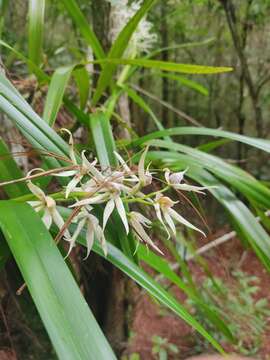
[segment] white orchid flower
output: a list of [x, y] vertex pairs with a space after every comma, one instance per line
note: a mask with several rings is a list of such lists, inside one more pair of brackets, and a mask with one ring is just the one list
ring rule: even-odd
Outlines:
[[[115, 207], [125, 228], [127, 235], [129, 232], [129, 227], [125, 208], [121, 198], [121, 193], [131, 194], [134, 189], [124, 184], [126, 177], [126, 173], [132, 176], [132, 172], [128, 166], [118, 153], [117, 157], [122, 166], [123, 171], [112, 171], [110, 168], [106, 169], [106, 175], [98, 170], [91, 163], [89, 167], [89, 174], [93, 177], [82, 186], [83, 191], [88, 192], [90, 196], [71, 205], [71, 207], [99, 204], [106, 202], [103, 217], [103, 230], [105, 229], [107, 222]], [[130, 178], [137, 181], [137, 177]]]
[[188, 227], [201, 233], [205, 236], [204, 232], [199, 229], [192, 224], [184, 218], [173, 209], [172, 208], [177, 202], [172, 201], [169, 197], [161, 195], [162, 194], [157, 194], [156, 197], [154, 205], [157, 217], [164, 227], [168, 234], [168, 239], [170, 236], [170, 234], [166, 225], [167, 224], [172, 231], [175, 236], [176, 232], [176, 229], [174, 221], [178, 222]]
[[79, 223], [71, 239], [70, 244], [69, 250], [67, 256], [68, 256], [74, 247], [77, 239], [84, 227], [86, 227], [86, 235], [87, 253], [85, 259], [89, 256], [94, 242], [94, 236], [99, 241], [102, 247], [105, 256], [107, 256], [107, 246], [103, 231], [99, 224], [99, 220], [92, 214], [90, 212], [92, 209], [92, 207], [88, 206], [83, 208], [75, 220]]
[[[42, 218], [42, 220], [48, 230], [49, 229], [54, 222], [60, 231], [65, 223], [62, 217], [57, 209], [55, 200], [51, 196], [46, 196], [42, 189], [40, 189], [37, 185], [33, 184], [29, 179], [27, 185], [29, 189], [38, 199], [37, 201], [27, 201], [33, 207], [36, 212], [44, 211]], [[64, 234], [65, 240], [69, 241], [71, 237], [69, 231], [65, 230]]]
[[168, 185], [172, 186], [173, 188], [177, 190], [188, 191], [192, 191], [197, 193], [206, 194], [201, 190], [206, 190], [214, 187], [202, 187], [191, 185], [184, 183], [182, 183], [185, 174], [188, 170], [188, 168], [185, 170], [180, 172], [172, 173], [171, 172], [168, 168], [165, 169], [165, 179]]
[[132, 227], [138, 240], [145, 243], [153, 248], [158, 252], [163, 255], [162, 251], [155, 245], [145, 230], [144, 227], [150, 227], [152, 223], [152, 222], [139, 212], [132, 211], [129, 215], [129, 220]]

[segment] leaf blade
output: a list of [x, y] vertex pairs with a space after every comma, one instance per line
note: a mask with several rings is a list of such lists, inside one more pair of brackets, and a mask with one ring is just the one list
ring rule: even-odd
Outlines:
[[91, 313], [62, 257], [53, 240], [38, 216], [29, 205], [10, 201], [0, 201], [0, 225], [16, 260], [43, 321], [60, 359], [80, 360], [85, 359], [116, 359], [110, 347]]

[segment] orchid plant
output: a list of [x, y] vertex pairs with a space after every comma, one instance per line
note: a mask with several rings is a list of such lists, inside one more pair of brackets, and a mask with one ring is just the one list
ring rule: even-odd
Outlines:
[[[115, 169], [108, 167], [102, 170], [96, 158], [90, 163], [83, 150], [80, 157], [75, 151], [73, 136], [69, 130], [61, 129], [69, 135], [69, 160], [74, 166], [73, 170], [63, 168], [61, 171], [57, 170], [53, 175], [57, 177], [72, 177], [66, 187], [60, 193], [65, 199], [59, 198], [59, 193], [46, 195], [43, 190], [31, 181], [31, 174], [38, 171], [37, 175], [43, 176], [47, 173], [41, 169], [32, 169], [26, 178], [27, 186], [36, 199], [27, 202], [38, 212], [42, 214], [42, 221], [49, 230], [53, 222], [60, 231], [61, 236], [69, 243], [68, 256], [74, 247], [77, 239], [83, 229], [86, 228], [87, 256], [89, 256], [95, 237], [100, 243], [106, 256], [107, 250], [105, 235], [105, 231], [108, 220], [116, 208], [126, 233], [129, 234], [131, 228], [137, 240], [144, 243], [162, 254], [162, 252], [147, 233], [146, 229], [151, 227], [152, 221], [139, 211], [127, 210], [126, 203], [132, 206], [141, 205], [140, 209], [152, 208], [157, 219], [165, 230], [169, 238], [176, 233], [176, 225], [181, 224], [201, 233], [205, 234], [176, 211], [174, 207], [178, 202], [163, 194], [173, 189], [203, 193], [207, 187], [200, 187], [184, 183], [184, 176], [188, 169], [181, 172], [172, 173], [166, 168], [164, 179], [154, 177], [160, 182], [159, 190], [147, 194], [146, 190], [153, 182], [153, 173], [145, 163], [148, 150], [148, 145], [144, 150], [140, 157], [137, 168], [130, 166], [118, 152], [113, 152], [119, 163], [119, 167]], [[69, 208], [77, 210], [71, 221], [77, 226], [72, 236], [68, 227], [57, 208], [57, 202], [59, 200], [69, 202]], [[102, 204], [104, 209], [101, 223], [94, 214], [94, 205]]]

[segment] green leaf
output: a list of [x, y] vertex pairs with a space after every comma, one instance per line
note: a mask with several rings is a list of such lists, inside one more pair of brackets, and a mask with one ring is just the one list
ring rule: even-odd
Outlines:
[[90, 78], [89, 73], [85, 67], [81, 67], [74, 69], [73, 74], [73, 75], [79, 91], [80, 103], [80, 108], [83, 109], [85, 108], [89, 96], [90, 84]]
[[180, 85], [183, 85], [203, 95], [208, 96], [209, 94], [209, 92], [207, 88], [199, 83], [189, 79], [183, 76], [181, 76], [173, 74], [169, 74], [161, 72], [156, 73], [155, 71], [152, 75], [155, 76], [159, 76], [163, 78], [167, 78], [171, 80], [177, 81]]
[[227, 139], [218, 139], [220, 140], [216, 140], [205, 143], [198, 146], [197, 149], [206, 152], [211, 152], [216, 149], [231, 142], [233, 140]]
[[116, 359], [109, 345], [81, 294], [80, 290], [70, 272], [52, 238], [37, 214], [29, 205], [10, 201], [0, 201], [0, 226], [18, 265], [52, 342], [59, 358], [68, 360], [101, 359]]
[[86, 41], [89, 46], [91, 47], [97, 59], [105, 58], [105, 54], [100, 43], [91, 27], [90, 26], [89, 22], [85, 17], [79, 7], [76, 1], [77, 0], [61, 0], [69, 14], [72, 18], [77, 27]]
[[93, 105], [96, 105], [100, 98], [104, 90], [106, 89], [110, 82], [117, 65], [133, 65], [147, 68], [163, 70], [163, 71], [183, 73], [184, 74], [215, 74], [234, 71], [232, 67], [215, 67], [198, 65], [188, 64], [183, 64], [163, 61], [143, 59], [123, 59], [114, 57], [109, 57], [100, 60], [92, 61], [92, 63], [106, 64], [100, 76], [98, 83], [96, 92], [93, 99]]
[[42, 52], [43, 36], [44, 24], [45, 4], [45, 0], [29, 0], [29, 26], [28, 30], [29, 48], [29, 58], [35, 65], [39, 66], [42, 61]]
[[[118, 63], [114, 63], [111, 59], [120, 58], [122, 57], [129, 44], [129, 42], [139, 23], [151, 8], [157, 0], [145, 0], [140, 8], [130, 20], [120, 33], [110, 49], [107, 59], [105, 61], [106, 65], [102, 71], [98, 80], [97, 88], [93, 98], [93, 107], [97, 104], [104, 91], [110, 83], [117, 67]], [[101, 65], [104, 63], [100, 61]]]
[[36, 143], [33, 145], [47, 150], [59, 155], [64, 155], [68, 156], [69, 152], [69, 148], [66, 142], [48, 125], [40, 118], [6, 78], [2, 75], [0, 75], [0, 107], [2, 111], [6, 113], [9, 117], [19, 128], [25, 135], [31, 144], [33, 138]]
[[106, 115], [102, 110], [98, 110], [98, 111], [90, 115], [90, 119], [89, 123], [98, 157], [100, 163], [103, 168], [110, 166], [116, 166], [117, 162], [113, 152], [115, 150], [115, 146], [112, 134], [111, 133], [110, 124], [108, 119]]
[[[11, 180], [19, 179], [19, 178], [23, 177], [23, 174], [11, 155], [7, 146], [1, 137], [0, 139], [0, 182]], [[29, 192], [25, 184], [21, 183], [16, 183], [14, 184], [5, 186], [4, 189], [5, 193], [11, 198], [20, 196]]]
[[71, 65], [65, 66], [56, 69], [51, 79], [46, 99], [43, 115], [43, 119], [52, 127], [55, 121], [59, 110], [62, 104], [63, 97], [68, 83], [72, 72], [75, 66], [76, 65]]
[[246, 144], [260, 149], [267, 152], [270, 152], [270, 142], [269, 140], [254, 138], [227, 131], [216, 129], [197, 127], [175, 127], [177, 128], [172, 128], [160, 131], [153, 132], [134, 141], [132, 141], [131, 146], [135, 146], [143, 144], [148, 141], [154, 139], [166, 136], [183, 135], [196, 135], [201, 136], [201, 135], [218, 137], [225, 138], [232, 140], [238, 141]]

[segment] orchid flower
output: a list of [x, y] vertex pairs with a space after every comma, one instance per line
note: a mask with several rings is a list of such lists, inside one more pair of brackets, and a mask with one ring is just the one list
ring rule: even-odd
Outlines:
[[176, 228], [174, 222], [175, 221], [180, 223], [188, 227], [201, 233], [205, 236], [204, 232], [199, 229], [185, 219], [173, 209], [172, 208], [177, 202], [173, 201], [168, 197], [161, 194], [157, 194], [156, 197], [154, 205], [157, 217], [164, 227], [168, 234], [168, 239], [170, 236], [170, 234], [166, 225], [167, 224], [172, 231], [175, 236], [176, 232]]
[[79, 222], [78, 223], [77, 227], [70, 241], [70, 245], [69, 250], [67, 256], [68, 256], [74, 247], [77, 239], [82, 230], [86, 225], [86, 235], [87, 253], [85, 259], [89, 256], [93, 245], [95, 236], [100, 243], [104, 253], [107, 257], [107, 247], [106, 242], [102, 228], [99, 224], [99, 220], [92, 214], [90, 212], [92, 209], [91, 205], [87, 207], [83, 208], [76, 218], [75, 221]]
[[129, 213], [129, 220], [132, 227], [138, 240], [145, 243], [153, 248], [158, 252], [163, 255], [162, 251], [155, 245], [144, 229], [144, 227], [150, 227], [152, 223], [152, 222], [139, 212], [138, 212], [133, 211]]
[[204, 194], [205, 193], [201, 190], [206, 190], [214, 187], [202, 187], [191, 185], [184, 183], [182, 183], [185, 174], [188, 170], [188, 168], [185, 170], [180, 172], [172, 173], [171, 172], [167, 167], [165, 170], [165, 179], [168, 185], [172, 186], [174, 189], [179, 190], [188, 191], [192, 191], [198, 193]]
[[115, 171], [106, 176], [104, 175], [93, 166], [92, 167], [89, 172], [94, 177], [81, 187], [92, 195], [87, 198], [79, 201], [72, 205], [71, 207], [98, 204], [102, 203], [107, 202], [104, 210], [103, 219], [103, 231], [105, 228], [108, 220], [112, 213], [115, 207], [118, 212], [127, 234], [129, 231], [129, 227], [125, 209], [121, 197], [121, 190], [125, 193], [129, 193], [133, 190], [127, 186], [123, 184], [124, 177], [124, 173], [122, 172]]
[[[55, 200], [51, 196], [46, 196], [42, 189], [41, 189], [36, 185], [34, 184], [28, 179], [27, 184], [29, 190], [39, 199], [35, 201], [27, 201], [33, 207], [36, 212], [44, 211], [42, 218], [42, 220], [48, 230], [49, 229], [54, 222], [60, 231], [65, 223], [62, 217], [57, 209]], [[65, 229], [64, 235], [65, 239], [69, 241], [71, 237], [69, 231]]]

